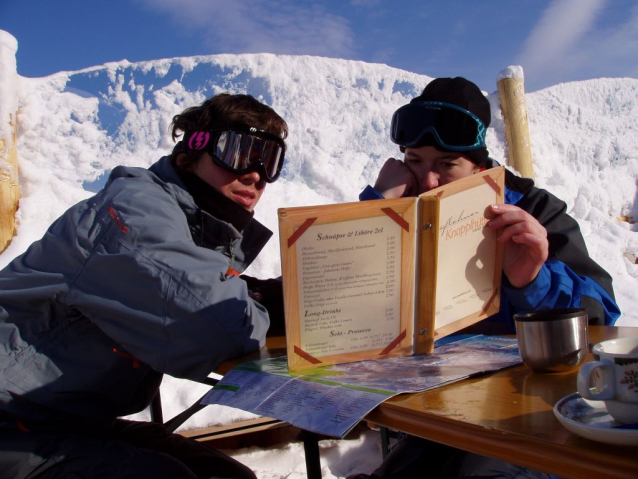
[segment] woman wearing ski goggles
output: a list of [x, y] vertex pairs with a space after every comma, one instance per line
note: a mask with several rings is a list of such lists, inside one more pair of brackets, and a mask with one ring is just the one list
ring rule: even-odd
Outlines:
[[281, 172], [284, 162], [286, 147], [284, 140], [277, 135], [251, 127], [234, 127], [230, 129], [222, 129], [206, 131], [187, 131], [184, 135], [184, 142], [187, 149], [203, 151], [210, 155], [215, 164], [232, 173], [239, 175], [257, 171], [265, 182], [272, 183], [277, 180]]

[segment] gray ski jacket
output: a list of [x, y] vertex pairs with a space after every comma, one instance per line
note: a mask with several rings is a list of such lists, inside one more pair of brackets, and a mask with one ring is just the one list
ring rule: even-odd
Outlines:
[[269, 322], [267, 310], [249, 297], [246, 283], [237, 276], [252, 262], [273, 233], [253, 219], [242, 232], [198, 208], [166, 156], [148, 169], [115, 167], [104, 189], [93, 197], [76, 204], [55, 221], [43, 237], [0, 272], [0, 425], [19, 420], [25, 429], [57, 427], [73, 418], [87, 424], [108, 426], [116, 417], [136, 413], [147, 406], [157, 391], [163, 373], [196, 380], [204, 378], [224, 360], [256, 350], [264, 344]]

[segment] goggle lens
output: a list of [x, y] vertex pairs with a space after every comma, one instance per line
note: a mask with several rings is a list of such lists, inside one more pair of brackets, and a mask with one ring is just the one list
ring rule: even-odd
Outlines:
[[393, 115], [391, 126], [391, 141], [405, 147], [413, 147], [421, 141], [425, 134], [430, 133], [442, 148], [457, 151], [465, 151], [485, 147], [485, 127], [482, 121], [472, 113], [455, 105], [446, 103], [429, 101], [412, 103], [399, 108]]
[[273, 182], [278, 178], [284, 163], [285, 151], [285, 144], [282, 138], [270, 133], [252, 128], [246, 128], [244, 132], [242, 129], [186, 132], [184, 138], [189, 149], [198, 150], [204, 150], [209, 153], [217, 164], [236, 174], [243, 174], [251, 171], [260, 170], [265, 177], [264, 181]]

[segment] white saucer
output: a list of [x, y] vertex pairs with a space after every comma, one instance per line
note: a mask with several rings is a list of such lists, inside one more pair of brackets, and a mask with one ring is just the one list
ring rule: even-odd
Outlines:
[[620, 424], [609, 415], [603, 401], [593, 401], [582, 398], [577, 392], [563, 398], [556, 403], [553, 409], [555, 416], [568, 430], [582, 437], [595, 441], [619, 445], [638, 445], [638, 429], [617, 429]]

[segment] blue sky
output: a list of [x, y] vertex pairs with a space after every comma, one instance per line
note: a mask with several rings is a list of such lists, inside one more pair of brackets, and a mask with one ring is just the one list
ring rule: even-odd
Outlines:
[[498, 72], [511, 65], [520, 65], [524, 68], [526, 91], [532, 91], [562, 82], [604, 77], [638, 77], [638, 2], [634, 0], [343, 0], [337, 1], [263, 0], [0, 0], [0, 27], [18, 39], [17, 68], [21, 76], [38, 77], [65, 70], [75, 70], [124, 59], [132, 62], [172, 57], [227, 53], [267, 52], [280, 54], [315, 55], [380, 63], [433, 77], [464, 76], [489, 92], [495, 91]]

